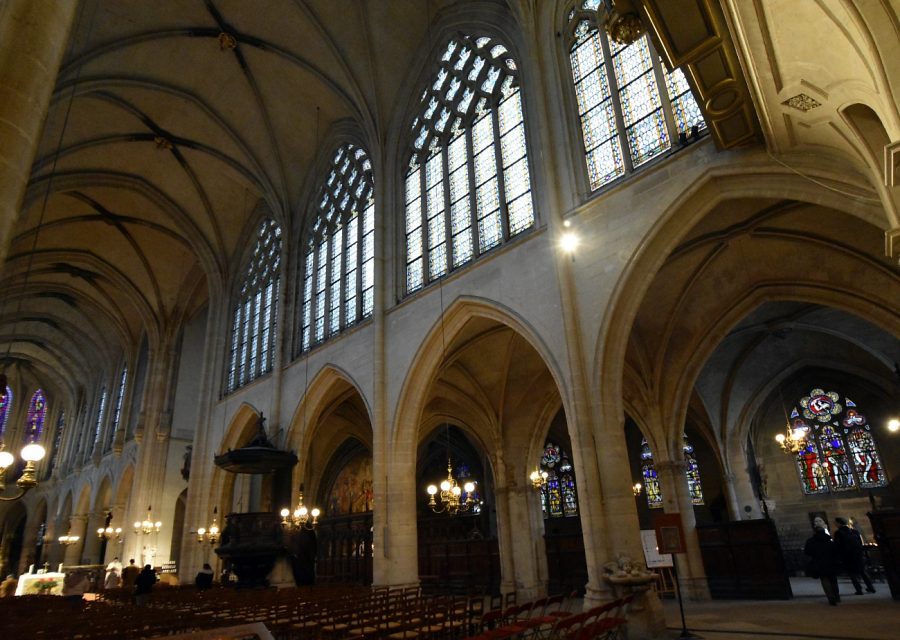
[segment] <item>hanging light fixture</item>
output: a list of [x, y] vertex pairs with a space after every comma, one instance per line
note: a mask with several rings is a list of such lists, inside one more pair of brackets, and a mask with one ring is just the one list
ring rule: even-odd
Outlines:
[[[476, 484], [472, 481], [467, 481], [461, 488], [453, 476], [453, 470], [451, 460], [448, 455], [447, 470], [447, 478], [441, 482], [439, 487], [432, 484], [428, 486], [426, 490], [429, 496], [428, 506], [436, 513], [447, 513], [452, 516], [460, 512], [465, 512], [471, 509], [475, 503], [473, 496]], [[436, 500], [437, 493], [440, 492], [440, 505]], [[462, 496], [463, 490], [466, 496], [463, 500]]]
[[636, 482], [632, 487], [632, 491], [634, 496], [636, 497], [640, 495], [643, 489], [643, 485], [639, 482]]
[[123, 529], [120, 527], [113, 528], [112, 526], [98, 528], [97, 533], [99, 538], [108, 540], [114, 537], [116, 538], [117, 542], [121, 542]]
[[148, 504], [147, 515], [144, 521], [140, 522], [134, 522], [133, 527], [135, 535], [149, 535], [153, 533], [159, 533], [162, 526], [162, 521], [153, 521], [152, 512], [152, 508]]
[[784, 453], [795, 455], [807, 447], [807, 439], [810, 429], [795, 410], [789, 419], [780, 387], [779, 394], [785, 419], [785, 432], [776, 434], [775, 439], [782, 449]]
[[547, 471], [539, 469], [539, 467], [535, 467], [529, 476], [532, 486], [536, 491], [546, 485], [549, 475]]
[[66, 535], [59, 536], [57, 540], [59, 544], [66, 547], [75, 543], [80, 540], [80, 536], [71, 534], [71, 522], [70, 523]]
[[197, 528], [197, 539], [199, 543], [207, 542], [213, 546], [218, 543], [220, 536], [220, 530], [217, 521], [217, 507], [214, 506], [212, 522], [208, 528], [204, 527]]
[[[25, 462], [25, 466], [21, 476], [17, 479], [16, 484], [19, 489], [19, 493], [11, 497], [0, 496], [0, 501], [12, 501], [20, 499], [30, 490], [38, 484], [36, 473], [36, 463], [43, 459], [46, 453], [44, 448], [36, 442], [30, 442], [21, 449], [20, 456]], [[6, 490], [6, 470], [15, 462], [15, 458], [10, 452], [6, 451], [2, 442], [0, 442], [0, 493]]]
[[292, 513], [288, 508], [283, 508], [280, 512], [282, 519], [281, 525], [287, 531], [304, 529], [311, 530], [317, 526], [319, 517], [321, 513], [317, 506], [309, 510], [303, 503], [303, 486], [301, 483], [297, 506]]

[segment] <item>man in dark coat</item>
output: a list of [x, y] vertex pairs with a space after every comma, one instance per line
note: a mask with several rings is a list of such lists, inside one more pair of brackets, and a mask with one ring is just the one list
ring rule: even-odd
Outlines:
[[851, 579], [857, 595], [861, 595], [863, 591], [860, 583], [860, 577], [865, 583], [867, 593], [875, 593], [875, 589], [865, 569], [865, 559], [862, 540], [860, 533], [849, 526], [846, 519], [839, 517], [834, 519], [838, 527], [833, 537], [837, 548], [841, 564]]
[[143, 606], [146, 602], [153, 587], [158, 580], [156, 573], [150, 564], [146, 564], [139, 574], [135, 582], [135, 597], [137, 606]]
[[808, 567], [808, 573], [811, 577], [820, 579], [825, 594], [830, 605], [837, 605], [840, 601], [837, 579], [838, 559], [837, 549], [835, 543], [822, 526], [817, 524], [813, 535], [805, 542], [804, 553], [811, 558]]

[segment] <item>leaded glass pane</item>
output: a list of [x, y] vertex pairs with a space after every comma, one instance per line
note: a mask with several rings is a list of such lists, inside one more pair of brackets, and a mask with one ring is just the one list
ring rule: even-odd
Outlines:
[[94, 442], [95, 446], [99, 442], [101, 434], [105, 413], [107, 397], [107, 391], [104, 387], [101, 392], [98, 409], [95, 427]]
[[[517, 66], [510, 56], [508, 48], [493, 38], [485, 36], [476, 38], [460, 34], [452, 38], [445, 50], [434, 78], [423, 94], [420, 110], [410, 125], [410, 132], [416, 136], [406, 180], [407, 292], [415, 290], [474, 257], [474, 235], [478, 236], [479, 253], [503, 242], [503, 212], [500, 208], [497, 176], [502, 169], [509, 168], [510, 187], [503, 196], [509, 202], [521, 198], [531, 200], [527, 161], [515, 165], [526, 153], [524, 127], [517, 77]], [[524, 202], [518, 205], [517, 233], [533, 225], [533, 204]], [[428, 270], [423, 269], [422, 240], [411, 236], [420, 224], [422, 206], [426, 212], [427, 225], [424, 252], [428, 257]], [[497, 126], [504, 136], [500, 163], [494, 147]], [[480, 220], [473, 233], [471, 222], [473, 205]], [[419, 201], [419, 188], [424, 182], [425, 202]], [[421, 183], [418, 173], [424, 163], [425, 176]], [[443, 185], [445, 167], [448, 175], [448, 186]], [[470, 185], [473, 178], [477, 191], [472, 195]], [[449, 224], [449, 239], [445, 230]]]
[[847, 436], [847, 440], [859, 482], [860, 488], [874, 488], [886, 485], [886, 479], [874, 440], [867, 424], [863, 427], [854, 427]]
[[682, 70], [677, 68], [670, 73], [666, 73], [668, 95], [672, 105], [672, 109], [678, 133], [690, 134], [692, 127], [696, 126], [700, 130], [705, 129], [706, 125], [699, 107], [692, 93]]
[[551, 442], [547, 442], [540, 460], [540, 469], [542, 473], [546, 473], [546, 480], [541, 488], [542, 496], [542, 506], [545, 518], [566, 517], [576, 516], [578, 511], [578, 504], [576, 484], [572, 465], [567, 455], [562, 449]]
[[11, 389], [7, 386], [1, 396], [0, 394], [0, 439], [3, 435], [12, 409], [13, 394]]
[[[359, 292], [372, 288], [372, 281], [365, 282], [366, 274], [371, 272], [374, 250], [374, 185], [371, 162], [363, 149], [351, 143], [346, 143], [337, 150], [326, 180], [322, 182], [316, 220], [312, 227], [313, 241], [320, 247], [319, 270], [316, 275], [315, 320], [315, 338], [318, 343], [371, 314], [371, 307], [359, 306]], [[406, 220], [407, 243], [421, 254], [421, 198], [418, 165], [412, 162], [405, 186], [408, 209], [417, 212]], [[329, 269], [329, 275], [326, 283], [321, 270], [325, 264]], [[301, 351], [310, 348], [305, 338], [301, 343]], [[326, 326], [324, 306], [327, 302], [328, 309]], [[330, 246], [330, 252], [326, 258], [324, 248]]]
[[[581, 122], [588, 178], [592, 190], [597, 189], [671, 148], [671, 140], [682, 132], [689, 133], [692, 127], [705, 128], [700, 111], [680, 69], [666, 74], [645, 35], [627, 47], [611, 41], [581, 13], [572, 10], [569, 19], [575, 21], [569, 57], [576, 100]], [[665, 97], [671, 105], [675, 128], [670, 132], [663, 109], [661, 90], [657, 85], [657, 72], [664, 75], [667, 87]], [[630, 164], [626, 164], [622, 151], [623, 145], [627, 146]], [[611, 58], [606, 60], [605, 45], [609, 50]], [[584, 11], [594, 11], [594, 7], [584, 6]]]
[[509, 220], [509, 234], [513, 236], [531, 227], [534, 223], [534, 218], [532, 200], [529, 193], [507, 204]]
[[643, 487], [647, 500], [649, 509], [662, 508], [663, 504], [658, 474], [653, 463], [653, 456], [646, 439], [642, 439], [641, 448], [641, 452]]
[[694, 505], [703, 505], [704, 501], [698, 465], [694, 452], [693, 446], [689, 443], [686, 435], [683, 435], [683, 448], [684, 458], [687, 466], [685, 472], [687, 478], [689, 494]]
[[281, 251], [281, 228], [272, 219], [265, 219], [257, 229], [257, 241], [246, 269], [233, 319], [231, 340], [227, 391], [231, 391], [253, 380], [271, 369], [271, 352], [277, 317], [276, 311]]
[[794, 408], [791, 414], [792, 429], [800, 429], [806, 435], [803, 448], [796, 457], [803, 492], [807, 494], [824, 493], [830, 491], [839, 492], [885, 486], [887, 481], [873, 435], [865, 417], [850, 398], [844, 398], [844, 404], [840, 404], [840, 395], [835, 391], [827, 392], [820, 388], [816, 388], [799, 401], [800, 409]]

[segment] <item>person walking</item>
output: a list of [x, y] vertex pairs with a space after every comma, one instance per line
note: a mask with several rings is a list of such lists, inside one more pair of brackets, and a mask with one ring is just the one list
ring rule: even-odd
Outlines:
[[104, 590], [115, 589], [119, 588], [120, 584], [120, 578], [118, 573], [115, 568], [109, 570], [106, 574], [104, 581]]
[[123, 568], [121, 578], [122, 579], [121, 586], [125, 589], [129, 589], [133, 587], [137, 578], [140, 573], [140, 569], [135, 564], [135, 560], [130, 558], [129, 565]]
[[855, 529], [850, 527], [847, 520], [838, 516], [835, 521], [838, 526], [834, 535], [834, 539], [841, 564], [849, 576], [855, 589], [856, 595], [863, 595], [860, 579], [865, 583], [867, 593], [876, 593], [872, 582], [866, 571], [865, 564], [865, 558], [861, 534]]
[[146, 602], [153, 587], [158, 580], [156, 573], [150, 564], [146, 564], [139, 574], [135, 582], [135, 598], [137, 606], [143, 606]]
[[814, 529], [814, 534], [805, 542], [804, 553], [811, 558], [807, 572], [811, 577], [820, 579], [825, 594], [830, 605], [835, 606], [840, 602], [840, 597], [837, 580], [838, 556], [836, 545], [823, 526], [817, 524]]

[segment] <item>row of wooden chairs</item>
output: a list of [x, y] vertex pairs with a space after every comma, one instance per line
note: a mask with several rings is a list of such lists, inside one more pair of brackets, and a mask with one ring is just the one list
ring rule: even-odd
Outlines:
[[615, 640], [627, 623], [626, 612], [634, 596], [627, 596], [580, 613], [573, 613], [566, 609], [555, 608], [563, 601], [554, 597], [538, 599], [532, 602], [486, 612], [482, 617], [480, 633], [471, 636], [465, 640], [503, 640], [522, 639], [545, 640]]

